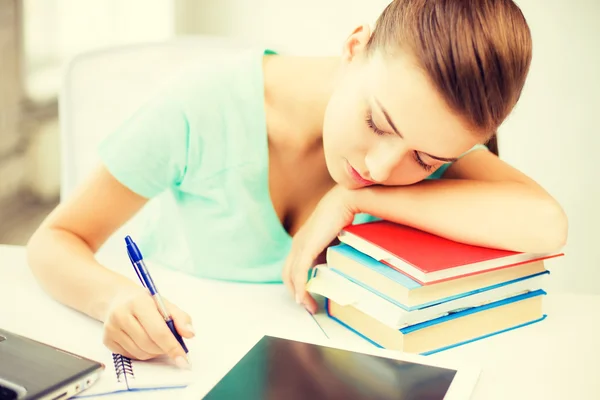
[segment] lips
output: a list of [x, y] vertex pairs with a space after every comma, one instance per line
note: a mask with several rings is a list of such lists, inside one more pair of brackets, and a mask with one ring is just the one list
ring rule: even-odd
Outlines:
[[347, 169], [349, 174], [354, 181], [361, 185], [368, 186], [366, 185], [371, 185], [375, 184], [375, 183], [362, 177], [361, 174], [352, 167], [348, 161], [347, 163]]

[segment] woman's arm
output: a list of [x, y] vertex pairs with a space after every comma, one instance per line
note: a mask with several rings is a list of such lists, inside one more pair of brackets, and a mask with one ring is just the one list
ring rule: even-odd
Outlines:
[[449, 167], [444, 175], [444, 179], [424, 181], [414, 185], [399, 187], [369, 187], [354, 191], [351, 196], [352, 205], [356, 211], [411, 226], [461, 242], [489, 247], [528, 252], [552, 252], [562, 247], [566, 242], [568, 227], [567, 217], [558, 203], [535, 182], [488, 151], [473, 151]]
[[[148, 359], [166, 353], [182, 368], [187, 368], [186, 354], [168, 328], [147, 290], [137, 283], [99, 264], [93, 256], [108, 237], [142, 208], [147, 199], [130, 190], [110, 174], [106, 168], [102, 167], [71, 198], [57, 207], [32, 236], [27, 247], [28, 260], [31, 270], [43, 288], [60, 302], [104, 322], [103, 342], [112, 351], [137, 359]], [[172, 315], [177, 329], [182, 336], [188, 338], [193, 336], [190, 317], [168, 301], [166, 305]]]
[[34, 233], [27, 246], [28, 261], [33, 274], [44, 289], [57, 300], [98, 320], [104, 320], [109, 304], [118, 292], [140, 289], [138, 285], [125, 277], [104, 267], [96, 261], [94, 255], [110, 235], [137, 212], [148, 201], [120, 184], [105, 168], [100, 168], [73, 196], [54, 210]]
[[321, 200], [310, 217], [294, 237], [291, 250], [284, 265], [282, 276], [284, 282], [296, 300], [313, 313], [317, 310], [317, 303], [306, 291], [307, 274], [317, 258], [345, 226], [351, 224], [356, 213], [364, 213], [413, 227], [464, 243], [525, 252], [553, 252], [562, 247], [566, 241], [568, 226], [567, 219], [562, 209], [553, 198], [531, 179], [505, 163], [488, 151], [472, 151], [445, 170], [444, 179], [424, 181], [410, 186], [394, 187], [368, 187], [356, 190], [350, 190], [335, 185]]

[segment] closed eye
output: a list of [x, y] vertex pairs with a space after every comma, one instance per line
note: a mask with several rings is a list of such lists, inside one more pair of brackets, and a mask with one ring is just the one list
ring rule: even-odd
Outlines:
[[381, 136], [386, 134], [388, 133], [384, 131], [377, 127], [373, 120], [372, 112], [368, 111], [365, 120], [367, 125], [372, 131]]
[[434, 168], [434, 165], [429, 164], [424, 162], [420, 155], [417, 151], [414, 151], [413, 153], [415, 161], [425, 170], [429, 172], [430, 171]]
[[[385, 131], [378, 128], [373, 119], [372, 112], [368, 110], [365, 120], [368, 127], [374, 132], [378, 135], [382, 136], [390, 133]], [[435, 166], [424, 162], [420, 155], [418, 151], [413, 151], [413, 156], [415, 160], [419, 165], [420, 167], [429, 172], [435, 168]]]

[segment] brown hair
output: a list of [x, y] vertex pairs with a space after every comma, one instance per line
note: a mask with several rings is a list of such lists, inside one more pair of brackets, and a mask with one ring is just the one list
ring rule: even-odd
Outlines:
[[458, 113], [474, 128], [485, 133], [489, 148], [498, 155], [495, 132], [511, 111], [519, 98], [530, 66], [532, 54], [532, 42], [529, 27], [519, 7], [511, 0], [394, 0], [385, 9], [379, 17], [367, 46], [368, 54], [379, 49], [390, 55], [398, 47], [407, 51], [415, 58], [451, 109]]

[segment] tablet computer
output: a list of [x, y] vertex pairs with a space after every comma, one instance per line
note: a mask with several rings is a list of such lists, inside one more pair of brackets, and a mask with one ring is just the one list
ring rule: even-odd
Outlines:
[[336, 347], [324, 342], [305, 342], [271, 336], [263, 336], [215, 383], [199, 382], [188, 387], [185, 399], [230, 399], [234, 398], [255, 399], [334, 399], [357, 400], [369, 399], [436, 400], [462, 400], [470, 398], [479, 376], [479, 368], [473, 366], [441, 364], [434, 362], [431, 358], [375, 348], [362, 348]]
[[105, 367], [103, 364], [5, 330], [0, 328], [0, 400], [21, 400], [48, 399], [52, 400], [67, 399], [77, 394], [94, 384]]

